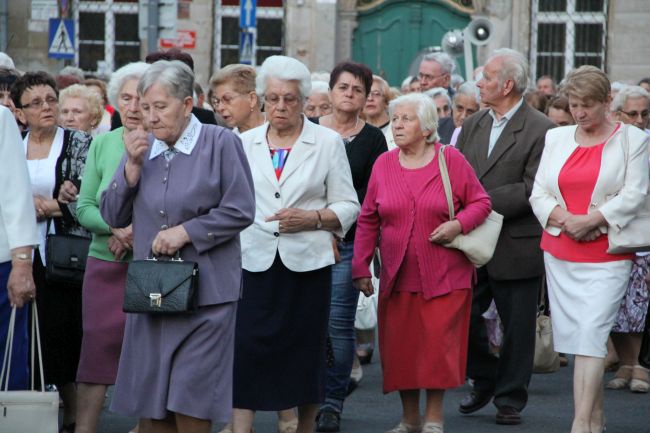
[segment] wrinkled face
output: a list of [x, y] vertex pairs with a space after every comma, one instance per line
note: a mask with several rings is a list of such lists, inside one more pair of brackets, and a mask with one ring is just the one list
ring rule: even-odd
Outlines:
[[366, 101], [365, 87], [363, 82], [352, 74], [348, 72], [342, 72], [339, 76], [337, 81], [330, 91], [330, 99], [332, 103], [332, 107], [336, 110], [349, 113], [360, 113], [364, 108]]
[[159, 83], [155, 83], [145, 92], [140, 101], [144, 122], [156, 138], [171, 146], [176, 143], [187, 124], [193, 105], [192, 97], [188, 96], [183, 101], [169, 94], [167, 87]]
[[140, 106], [137, 90], [138, 79], [131, 79], [124, 82], [118, 94], [117, 108], [124, 127], [127, 131], [131, 131], [143, 124], [142, 112]]
[[254, 111], [257, 104], [257, 98], [253, 92], [247, 94], [243, 94], [237, 91], [231, 82], [226, 82], [213, 88], [213, 94], [210, 102], [217, 113], [221, 116], [228, 126], [232, 128], [241, 126], [246, 122]]
[[470, 96], [461, 94], [456, 94], [454, 101], [454, 108], [453, 113], [454, 123], [455, 127], [460, 127], [466, 118], [477, 112], [479, 110], [479, 106], [475, 98]]
[[422, 61], [419, 68], [418, 78], [419, 78], [422, 91], [426, 91], [435, 87], [449, 88], [450, 74], [443, 71], [442, 67], [437, 61]]
[[502, 62], [499, 58], [496, 58], [487, 63], [483, 69], [482, 78], [477, 82], [477, 86], [480, 90], [480, 96], [481, 102], [489, 106], [495, 105], [504, 97], [503, 90], [499, 84], [498, 77], [498, 72], [500, 69]]
[[304, 110], [304, 114], [308, 117], [320, 117], [332, 113], [332, 105], [329, 98], [329, 93], [327, 92], [325, 93], [312, 93], [307, 99], [305, 103]]
[[543, 78], [537, 81], [537, 90], [543, 92], [545, 95], [550, 96], [554, 96], [555, 94], [555, 90], [553, 85], [553, 81], [549, 78]]
[[438, 117], [439, 119], [451, 116], [451, 108], [449, 104], [448, 99], [443, 96], [438, 95], [433, 99], [436, 105]]
[[570, 111], [575, 121], [581, 129], [588, 131], [592, 131], [604, 122], [606, 121], [609, 110], [609, 101], [603, 102], [599, 102], [588, 99], [581, 99], [574, 96], [569, 96], [569, 103]]
[[576, 124], [574, 120], [570, 113], [565, 112], [564, 110], [553, 108], [549, 108], [547, 117], [555, 124], [558, 126], [564, 126]]
[[264, 97], [265, 101], [265, 110], [267, 114], [267, 119], [270, 123], [272, 127], [279, 131], [285, 131], [299, 126], [301, 122], [301, 118], [303, 105], [298, 82], [294, 80], [288, 81], [271, 77], [267, 79], [267, 84]]
[[91, 115], [88, 102], [84, 98], [76, 97], [68, 97], [63, 99], [60, 105], [59, 124], [65, 128], [83, 131], [89, 133], [96, 125], [92, 124], [94, 119], [91, 119]]
[[55, 127], [58, 121], [58, 99], [55, 90], [51, 87], [47, 85], [36, 85], [25, 90], [20, 98], [21, 108], [16, 110], [17, 118], [31, 129], [45, 129]]
[[366, 104], [364, 110], [364, 115], [371, 117], [376, 117], [386, 112], [387, 108], [386, 97], [383, 92], [382, 87], [379, 83], [373, 82], [370, 92], [366, 100]]
[[631, 124], [641, 129], [647, 129], [650, 122], [650, 104], [647, 98], [643, 97], [638, 97], [634, 98], [628, 97], [621, 110], [617, 112], [617, 119], [626, 124]]
[[416, 112], [415, 106], [411, 104], [403, 104], [395, 107], [391, 120], [392, 130], [395, 143], [400, 148], [412, 147], [425, 142], [425, 138], [432, 132], [428, 131], [422, 131], [420, 121]]

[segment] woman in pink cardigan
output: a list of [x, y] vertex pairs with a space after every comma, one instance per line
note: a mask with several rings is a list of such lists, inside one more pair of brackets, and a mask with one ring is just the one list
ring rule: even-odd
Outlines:
[[[467, 342], [471, 302], [471, 292], [476, 276], [474, 267], [461, 251], [443, 246], [461, 233], [467, 233], [482, 223], [491, 211], [491, 202], [471, 167], [460, 153], [449, 146], [444, 151], [452, 186], [456, 217], [451, 222], [437, 160], [438, 144], [436, 106], [430, 98], [420, 94], [409, 94], [392, 101], [389, 108], [394, 138], [398, 148], [381, 155], [375, 163], [359, 219], [354, 247], [353, 272], [354, 285], [367, 296], [373, 293], [369, 265], [378, 244], [382, 261], [379, 298], [379, 340], [385, 393], [399, 390], [404, 412], [401, 422], [388, 433], [443, 433], [443, 390], [464, 384], [467, 353]], [[426, 390], [426, 408], [423, 421], [419, 412], [419, 398], [421, 389]]]

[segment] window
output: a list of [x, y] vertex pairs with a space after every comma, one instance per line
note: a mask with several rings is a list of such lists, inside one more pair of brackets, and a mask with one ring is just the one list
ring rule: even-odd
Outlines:
[[78, 32], [76, 39], [78, 46], [76, 52], [76, 64], [86, 72], [102, 74], [108, 74], [122, 66], [131, 62], [140, 60], [140, 41], [138, 33], [138, 0], [75, 0], [75, 19]]
[[570, 70], [588, 64], [603, 68], [605, 61], [607, 0], [532, 0], [531, 69], [537, 78], [545, 74], [553, 77], [556, 82], [560, 82]]
[[[239, 63], [239, 54], [240, 34], [239, 21], [240, 11], [239, 0], [216, 0], [215, 11], [215, 31], [214, 62], [213, 69], [216, 70], [228, 64]], [[255, 59], [256, 65], [260, 65], [269, 56], [283, 54], [283, 20], [284, 12], [282, 0], [258, 0], [257, 5], [256, 17], [257, 25], [256, 29], [257, 33], [256, 42], [254, 46]]]

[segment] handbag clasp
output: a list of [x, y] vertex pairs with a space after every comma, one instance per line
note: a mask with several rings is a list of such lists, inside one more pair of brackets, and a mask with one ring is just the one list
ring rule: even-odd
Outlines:
[[161, 293], [151, 293], [149, 294], [150, 300], [150, 306], [152, 307], [156, 307], [160, 308], [161, 306], [162, 301], [162, 297]]

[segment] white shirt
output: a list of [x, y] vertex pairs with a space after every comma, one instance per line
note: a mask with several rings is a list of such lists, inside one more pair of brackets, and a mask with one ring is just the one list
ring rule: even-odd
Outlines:
[[490, 134], [488, 153], [488, 158], [505, 127], [516, 111], [520, 108], [524, 101], [522, 97], [515, 105], [513, 108], [506, 113], [504, 115], [501, 119], [497, 120], [497, 116], [493, 109], [489, 109], [489, 114], [493, 119], [492, 128]]
[[36, 227], [36, 220], [28, 172], [19, 131], [13, 114], [4, 106], [0, 106], [0, 186], [0, 238], [0, 263], [11, 261], [11, 249], [27, 246], [35, 246], [38, 242]]
[[[191, 115], [190, 122], [181, 135], [173, 147], [178, 151], [187, 155], [190, 155], [197, 143], [202, 127], [202, 125], [198, 119], [192, 114]], [[151, 160], [169, 149], [169, 146], [163, 141], [155, 139], [153, 143], [149, 158]]]
[[[53, 198], [53, 192], [56, 181], [56, 163], [61, 153], [63, 147], [64, 133], [64, 129], [58, 127], [47, 157], [42, 159], [27, 160], [27, 163], [31, 185], [32, 195], [40, 195], [49, 200]], [[39, 251], [43, 265], [46, 265], [45, 254], [45, 246], [47, 234], [47, 221], [42, 221], [37, 223], [37, 228], [39, 239]], [[25, 156], [27, 153], [27, 148], [30, 134], [28, 132], [23, 141]], [[49, 233], [55, 233], [54, 223], [50, 223], [50, 228]]]

